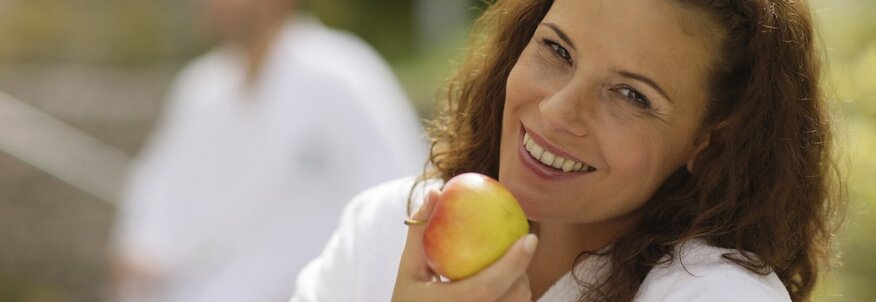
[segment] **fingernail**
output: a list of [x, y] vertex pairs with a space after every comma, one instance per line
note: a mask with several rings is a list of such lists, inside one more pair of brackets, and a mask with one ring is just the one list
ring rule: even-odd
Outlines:
[[418, 220], [422, 220], [426, 218], [420, 216], [423, 216], [422, 211], [423, 213], [423, 205], [420, 206], [420, 207], [413, 212], [410, 216], [411, 219]]
[[418, 219], [423, 220], [421, 219], [426, 219], [426, 217], [420, 217], [423, 216], [422, 212], [429, 207], [432, 202], [432, 195], [433, 195], [431, 191], [427, 191], [423, 203], [411, 214], [411, 218]]
[[431, 204], [433, 197], [433, 193], [432, 191], [428, 191], [425, 196], [424, 201], [421, 207], [421, 208], [425, 208], [429, 206]]
[[536, 248], [538, 243], [538, 239], [536, 235], [532, 234], [527, 234], [525, 239], [524, 240], [524, 250], [528, 253], [532, 253], [534, 252]]

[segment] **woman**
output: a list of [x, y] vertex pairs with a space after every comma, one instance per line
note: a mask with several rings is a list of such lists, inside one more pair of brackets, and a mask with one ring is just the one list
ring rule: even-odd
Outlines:
[[[432, 127], [431, 174], [413, 191], [412, 200], [418, 202], [422, 191], [463, 172], [478, 172], [497, 178], [519, 199], [534, 232], [520, 239], [500, 260], [473, 277], [449, 284], [437, 280], [424, 261], [421, 249], [422, 226], [410, 226], [403, 254], [398, 221], [410, 182], [395, 182], [365, 193], [350, 205], [323, 256], [310, 264], [299, 278], [297, 299], [385, 301], [394, 278], [393, 301], [761, 301], [808, 301], [820, 273], [826, 268], [834, 211], [842, 200], [834, 194], [836, 175], [830, 156], [830, 126], [819, 87], [819, 65], [809, 9], [803, 1], [741, 0], [687, 1], [659, 0], [498, 0], [478, 22], [478, 46], [451, 84], [449, 109]], [[431, 201], [410, 218], [428, 220]], [[389, 277], [380, 270], [390, 270], [400, 256], [398, 275]], [[428, 200], [441, 198], [433, 188]]]

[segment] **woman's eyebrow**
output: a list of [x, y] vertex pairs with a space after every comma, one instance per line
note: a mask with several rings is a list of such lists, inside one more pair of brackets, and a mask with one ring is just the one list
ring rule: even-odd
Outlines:
[[[622, 70], [617, 70], [616, 73], [624, 77], [636, 80], [652, 87], [660, 94], [671, 103], [675, 103], [668, 95], [663, 88], [651, 79], [643, 75], [628, 71]], [[562, 40], [570, 46], [574, 50], [576, 50], [574, 43], [571, 40], [556, 24], [549, 22], [544, 22], [539, 25], [546, 26], [554, 31], [559, 37]]]
[[544, 22], [540, 24], [548, 27], [555, 31], [556, 33], [559, 37], [561, 39], [565, 42], [570, 45], [570, 47], [574, 50], [576, 50], [575, 47], [574, 43], [569, 38], [556, 24], [549, 22]]
[[674, 103], [672, 99], [668, 95], [656, 82], [647, 77], [643, 75], [623, 70], [617, 70], [616, 73], [624, 77], [639, 81], [648, 85], [652, 87], [666, 99], [671, 103]]

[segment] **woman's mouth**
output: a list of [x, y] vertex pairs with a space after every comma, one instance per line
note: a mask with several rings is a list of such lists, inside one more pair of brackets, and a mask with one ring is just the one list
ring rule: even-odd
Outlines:
[[526, 151], [531, 157], [547, 167], [566, 173], [587, 173], [596, 171], [596, 169], [582, 162], [570, 159], [560, 156], [555, 153], [550, 151], [545, 147], [536, 142], [524, 127], [523, 144]]

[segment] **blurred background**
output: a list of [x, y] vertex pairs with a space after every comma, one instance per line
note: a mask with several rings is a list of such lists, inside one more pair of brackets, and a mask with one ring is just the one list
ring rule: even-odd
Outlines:
[[[157, 118], [174, 75], [187, 62], [216, 44], [203, 36], [194, 17], [194, 1], [161, 0], [0, 0], [0, 301], [104, 301], [108, 287], [107, 245], [127, 162], [138, 153]], [[830, 276], [818, 295], [817, 301], [876, 301], [876, 213], [872, 212], [876, 199], [876, 72], [876, 2], [869, 0], [812, 0], [829, 60], [827, 85], [840, 125], [839, 132], [844, 172], [848, 175], [850, 204], [845, 226], [838, 238], [843, 264]], [[443, 80], [453, 72], [456, 59], [465, 46], [467, 28], [484, 6], [478, 0], [313, 0], [307, 5], [326, 25], [352, 31], [370, 43], [388, 60], [421, 117], [429, 117]]]

